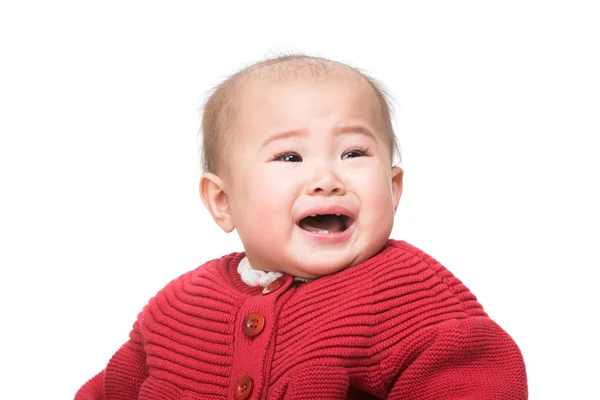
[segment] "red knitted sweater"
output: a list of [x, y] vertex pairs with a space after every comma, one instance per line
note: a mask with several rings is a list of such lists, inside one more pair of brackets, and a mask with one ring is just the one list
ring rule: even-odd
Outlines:
[[85, 384], [75, 396], [76, 400], [101, 399], [312, 399], [527, 399], [527, 386], [525, 368], [521, 353], [511, 337], [489, 318], [475, 298], [463, 284], [434, 259], [406, 242], [390, 240], [378, 254], [359, 265], [308, 283], [299, 283], [285, 275], [266, 289], [248, 286], [241, 281], [236, 269], [244, 254], [236, 253], [211, 261], [171, 282], [153, 298], [139, 315], [127, 342], [114, 355], [105, 369]]

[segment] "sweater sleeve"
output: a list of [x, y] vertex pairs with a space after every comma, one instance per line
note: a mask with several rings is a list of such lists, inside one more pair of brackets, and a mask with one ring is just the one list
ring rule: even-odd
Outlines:
[[496, 400], [513, 399], [518, 400], [527, 399], [528, 393], [525, 366], [520, 350], [510, 336], [488, 317], [472, 317], [461, 320], [450, 320], [429, 328], [411, 338], [409, 348], [404, 347], [387, 360], [396, 377], [390, 392], [389, 399], [418, 400], [443, 399], [447, 400], [458, 399]]
[[75, 400], [136, 399], [137, 399], [141, 386], [148, 374], [145, 362], [146, 358], [142, 342], [142, 337], [139, 330], [139, 323], [136, 322], [130, 334], [130, 338], [113, 356], [110, 360], [106, 368], [95, 376], [82, 386], [75, 396]]

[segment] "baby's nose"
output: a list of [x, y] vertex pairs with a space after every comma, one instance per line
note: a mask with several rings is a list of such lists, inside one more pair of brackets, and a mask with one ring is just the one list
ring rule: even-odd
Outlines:
[[314, 179], [309, 183], [308, 188], [308, 193], [312, 195], [341, 195], [345, 194], [345, 186], [338, 177], [331, 169], [327, 169], [323, 168], [318, 171], [315, 175]]

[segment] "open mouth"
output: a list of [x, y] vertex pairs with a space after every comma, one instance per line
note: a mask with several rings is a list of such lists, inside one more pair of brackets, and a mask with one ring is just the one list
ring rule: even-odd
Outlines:
[[354, 221], [351, 217], [341, 214], [315, 214], [301, 219], [298, 223], [299, 227], [304, 230], [313, 233], [325, 235], [340, 233], [346, 231], [351, 226]]

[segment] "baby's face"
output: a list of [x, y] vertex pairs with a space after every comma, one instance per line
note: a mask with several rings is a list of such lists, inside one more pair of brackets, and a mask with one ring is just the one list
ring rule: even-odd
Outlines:
[[402, 190], [402, 169], [391, 167], [389, 142], [385, 134], [380, 108], [372, 88], [361, 79], [313, 83], [305, 81], [273, 82], [249, 82], [238, 97], [235, 142], [228, 157], [230, 168], [225, 184], [234, 224], [242, 241], [248, 258], [253, 267], [261, 270], [282, 272], [305, 278], [313, 278], [333, 273], [358, 264], [374, 255], [384, 246], [392, 230], [395, 212]]

